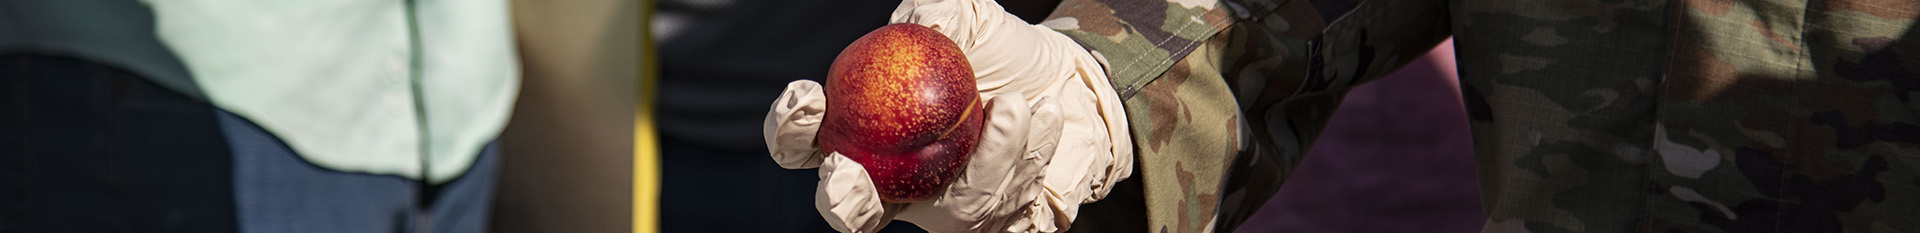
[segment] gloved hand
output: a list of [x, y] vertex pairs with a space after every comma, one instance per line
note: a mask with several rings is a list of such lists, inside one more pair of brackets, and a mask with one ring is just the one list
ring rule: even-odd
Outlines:
[[919, 23], [941, 32], [958, 43], [974, 69], [979, 90], [988, 102], [987, 127], [967, 167], [943, 194], [930, 200], [904, 204], [881, 203], [863, 167], [837, 154], [822, 155], [813, 141], [827, 106], [819, 83], [803, 80], [790, 83], [785, 93], [775, 102], [765, 123], [765, 136], [773, 159], [787, 169], [821, 168], [821, 178], [815, 205], [832, 227], [844, 232], [875, 232], [893, 219], [905, 220], [934, 232], [1054, 232], [1066, 229], [1077, 214], [1078, 205], [1099, 200], [1107, 194], [1113, 184], [1131, 175], [1132, 148], [1122, 107], [1098, 60], [1064, 35], [1042, 27], [1027, 24], [989, 0], [907, 0], [893, 12], [892, 23]]

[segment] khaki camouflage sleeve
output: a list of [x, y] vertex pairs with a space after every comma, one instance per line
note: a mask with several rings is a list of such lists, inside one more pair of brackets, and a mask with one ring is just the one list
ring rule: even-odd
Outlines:
[[1109, 77], [1123, 99], [1133, 96], [1142, 88], [1163, 74], [1176, 62], [1202, 45], [1205, 40], [1222, 31], [1232, 22], [1227, 9], [1212, 0], [1066, 0], [1042, 24], [1074, 39], [1088, 49], [1107, 66]]
[[1248, 140], [1229, 165], [1219, 191], [1220, 195], [1218, 230], [1230, 231], [1255, 214], [1281, 187], [1289, 173], [1300, 164], [1339, 106], [1344, 92], [1385, 75], [1418, 58], [1448, 36], [1448, 4], [1442, 0], [1234, 0], [1228, 3], [1238, 16], [1235, 25], [1219, 36], [1228, 40], [1229, 47], [1219, 53], [1219, 70], [1232, 92], [1245, 123], [1240, 136]]
[[[1227, 163], [1241, 146], [1239, 139], [1240, 123], [1237, 107], [1217, 69], [1219, 62], [1217, 52], [1224, 47], [1224, 37], [1217, 37], [1232, 21], [1228, 8], [1214, 1], [1065, 0], [1043, 24], [1074, 39], [1101, 60], [1124, 106], [1135, 147], [1135, 178], [1141, 182], [1140, 194], [1146, 203], [1124, 205], [1144, 205], [1145, 213], [1097, 213], [1107, 215], [1144, 217], [1148, 228], [1130, 231], [1165, 232], [1203, 232], [1213, 228], [1218, 217], [1219, 189]], [[1102, 225], [1120, 223], [1088, 223]]]
[[1344, 94], [1353, 87], [1384, 76], [1421, 56], [1449, 35], [1449, 7], [1444, 0], [1347, 1], [1329, 0], [1301, 1], [1250, 1], [1229, 1], [1241, 18], [1220, 37], [1226, 37], [1230, 48], [1222, 51], [1219, 67], [1246, 121], [1242, 133], [1247, 143], [1231, 162], [1222, 185], [1219, 230], [1232, 230], [1259, 209], [1281, 186], [1285, 179], [1304, 158], [1337, 108]]
[[1353, 86], [1382, 76], [1420, 56], [1448, 35], [1447, 6], [1442, 0], [1367, 1], [1356, 4], [1333, 1], [1247, 1], [1169, 0], [1165, 1], [1067, 0], [1043, 24], [1077, 40], [1107, 66], [1109, 76], [1125, 105], [1136, 146], [1137, 175], [1141, 176], [1151, 232], [1177, 232], [1230, 231], [1254, 212], [1279, 188], [1284, 178], [1302, 158], [1339, 103], [1339, 93]]

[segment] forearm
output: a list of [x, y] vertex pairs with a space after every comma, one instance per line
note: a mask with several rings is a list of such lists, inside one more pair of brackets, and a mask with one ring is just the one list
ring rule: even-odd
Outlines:
[[1222, 76], [1227, 80], [1247, 122], [1243, 137], [1249, 138], [1247, 145], [1230, 165], [1223, 190], [1241, 195], [1222, 197], [1221, 230], [1231, 229], [1255, 212], [1281, 185], [1309, 151], [1338, 107], [1344, 93], [1356, 86], [1383, 76], [1417, 58], [1448, 36], [1447, 7], [1441, 0], [1364, 1], [1349, 5], [1335, 1], [1291, 1], [1236, 1], [1248, 18], [1237, 23], [1225, 35], [1233, 45], [1221, 58]]
[[[1119, 2], [1110, 1], [1068, 0], [1045, 24], [1073, 38], [1104, 60], [1115, 88], [1126, 108], [1147, 196], [1149, 227], [1198, 227], [1217, 220], [1221, 230], [1230, 230], [1268, 198], [1300, 160], [1338, 104], [1338, 92], [1383, 75], [1417, 57], [1446, 36], [1446, 7], [1441, 1], [1366, 1], [1342, 12], [1340, 5], [1304, 1], [1245, 1], [1196, 6], [1180, 3], [1153, 1]], [[1330, 24], [1322, 12], [1347, 17]], [[1188, 218], [1171, 215], [1187, 211]]]

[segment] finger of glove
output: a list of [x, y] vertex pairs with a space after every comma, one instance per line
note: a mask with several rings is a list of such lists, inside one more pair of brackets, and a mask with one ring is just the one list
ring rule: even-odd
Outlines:
[[973, 53], [977, 47], [987, 44], [1009, 44], [1028, 43], [1025, 41], [1010, 43], [1003, 41], [1010, 40], [1033, 39], [1024, 37], [1005, 38], [998, 34], [1010, 33], [1022, 33], [1038, 29], [1005, 10], [997, 2], [990, 0], [906, 0], [893, 11], [889, 23], [914, 23], [932, 28], [953, 40], [964, 52]]
[[1117, 164], [1116, 151], [1125, 151], [1132, 148], [1117, 148], [1115, 140], [1124, 140], [1111, 137], [1112, 128], [1107, 119], [1112, 116], [1105, 115], [1098, 99], [1092, 91], [1083, 89], [1071, 89], [1062, 92], [1055, 98], [1062, 109], [1064, 133], [1059, 140], [1060, 145], [1047, 172], [1047, 184], [1059, 191], [1064, 198], [1084, 203], [1095, 201], [1104, 196], [1104, 192], [1109, 191], [1114, 178], [1125, 178], [1113, 176], [1114, 170], [1131, 164]]
[[947, 190], [935, 199], [916, 203], [898, 217], [931, 231], [942, 232], [973, 232], [998, 226], [1009, 214], [1001, 210], [1003, 202], [1025, 203], [1031, 200], [1009, 200], [1007, 194], [1019, 191], [1012, 184], [1017, 178], [1022, 156], [1024, 152], [1031, 110], [1020, 95], [994, 97], [988, 101], [987, 107], [989, 114], [986, 119], [987, 124], [975, 149], [962, 173], [948, 186]]
[[[1049, 97], [1041, 97], [1031, 107], [1032, 115], [1030, 119], [1026, 147], [1016, 174], [1020, 174], [1013, 185], [1026, 187], [1014, 188], [1010, 195], [1018, 195], [1015, 199], [1032, 201], [1020, 202], [1005, 202], [999, 208], [1021, 216], [1010, 221], [1003, 227], [1006, 232], [1055, 232], [1065, 227], [1062, 223], [1070, 223], [1070, 220], [1063, 220], [1055, 218], [1061, 216], [1074, 216], [1070, 213], [1063, 215], [1059, 214], [1060, 198], [1056, 193], [1045, 186], [1046, 172], [1059, 146], [1063, 128], [1063, 119], [1060, 107]], [[1076, 208], [1079, 203], [1072, 203]]]
[[[889, 23], [911, 23], [923, 25], [938, 31], [952, 39], [965, 51], [970, 47], [970, 42], [978, 38], [974, 32], [981, 30], [983, 10], [977, 7], [991, 7], [999, 12], [1003, 12], [996, 3], [990, 2], [981, 5], [979, 0], [905, 0], [890, 14]], [[991, 13], [996, 11], [984, 11], [986, 13]]]
[[1064, 35], [1042, 26], [1032, 25], [1007, 12], [995, 2], [986, 0], [907, 0], [895, 9], [891, 18], [893, 23], [914, 23], [931, 27], [953, 40], [967, 56], [975, 75], [979, 91], [994, 97], [1016, 91], [1029, 98], [1052, 95], [1047, 87], [1064, 86], [1065, 78], [1080, 70], [1101, 70], [1098, 63], [1075, 61], [1093, 59], [1089, 52]]
[[888, 214], [888, 206], [881, 201], [867, 173], [861, 165], [837, 153], [826, 156], [819, 168], [820, 179], [816, 192], [815, 205], [816, 209], [831, 227], [841, 232], [876, 232], [889, 223], [893, 216]]
[[807, 169], [820, 166], [822, 158], [814, 141], [826, 109], [826, 102], [822, 87], [819, 83], [808, 80], [798, 80], [789, 83], [782, 95], [773, 103], [763, 125], [763, 135], [772, 159], [782, 167], [789, 169]]
[[1036, 194], [1044, 188], [1044, 181], [1048, 169], [1076, 169], [1074, 168], [1050, 168], [1056, 154], [1060, 148], [1060, 136], [1064, 128], [1064, 117], [1060, 111], [1060, 104], [1054, 104], [1053, 98], [1039, 98], [1033, 105], [1033, 116], [1026, 125], [1032, 129], [1027, 132], [1027, 148], [1021, 157], [1020, 171], [1023, 175], [1020, 180], [1020, 185], [1028, 185], [1021, 190], [1024, 198], [1037, 198]]
[[1027, 147], [1024, 155], [1021, 169], [1024, 174], [1037, 174], [1031, 179], [1038, 179], [1053, 158], [1060, 145], [1060, 140], [1063, 134], [1063, 116], [1061, 108], [1049, 97], [1041, 97], [1031, 107], [1031, 115], [1025, 144]]

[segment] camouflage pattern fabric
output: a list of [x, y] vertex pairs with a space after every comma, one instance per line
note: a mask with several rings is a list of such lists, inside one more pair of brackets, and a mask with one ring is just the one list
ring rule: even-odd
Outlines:
[[[1920, 34], [1909, 27], [1920, 15], [1920, 2], [1889, 0], [1806, 1], [1648, 0], [1405, 0], [1331, 4], [1326, 1], [1162, 1], [1067, 0], [1047, 23], [1104, 57], [1131, 116], [1153, 232], [1229, 231], [1275, 190], [1329, 117], [1345, 89], [1388, 74], [1448, 36], [1455, 38], [1463, 91], [1475, 141], [1489, 232], [1920, 232], [1920, 104], [1911, 100], [1920, 87]], [[1187, 31], [1190, 25], [1229, 25], [1209, 34]]]
[[1109, 77], [1123, 101], [1135, 139], [1137, 163], [1136, 173], [1142, 180], [1148, 225], [1160, 232], [1199, 232], [1214, 227], [1220, 200], [1219, 189], [1227, 163], [1242, 146], [1239, 135], [1241, 120], [1231, 94], [1223, 91], [1227, 87], [1217, 68], [1217, 53], [1226, 44], [1218, 40], [1210, 40], [1230, 23], [1227, 9], [1211, 1], [1115, 1], [1067, 0], [1043, 24], [1062, 32], [1090, 49], [1108, 65]]

